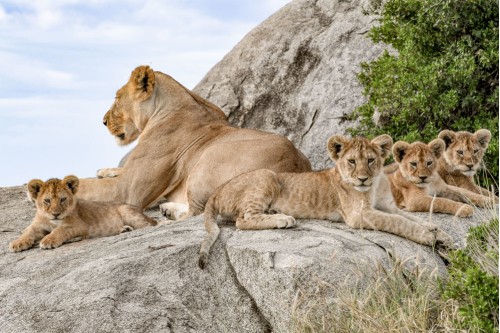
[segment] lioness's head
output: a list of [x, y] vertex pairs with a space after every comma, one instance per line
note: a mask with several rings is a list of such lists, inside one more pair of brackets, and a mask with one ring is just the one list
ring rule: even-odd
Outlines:
[[343, 180], [354, 187], [357, 191], [364, 192], [369, 190], [376, 179], [380, 174], [385, 160], [390, 154], [393, 142], [391, 136], [383, 134], [370, 141], [360, 137], [349, 139], [342, 136], [332, 136], [328, 141], [327, 148], [331, 158], [336, 164], [336, 168], [338, 169]]
[[73, 212], [76, 205], [76, 199], [74, 196], [78, 190], [79, 180], [76, 176], [67, 176], [62, 180], [54, 178], [44, 182], [38, 179], [34, 179], [29, 182], [27, 186], [28, 193], [28, 198], [36, 204], [37, 212], [43, 216], [51, 220], [60, 220]]
[[448, 130], [441, 131], [438, 136], [438, 137], [444, 141], [446, 146], [443, 157], [449, 166], [467, 176], [473, 176], [480, 166], [484, 153], [491, 139], [491, 132], [486, 129], [480, 129], [473, 134], [465, 131], [455, 132]]
[[436, 175], [437, 161], [441, 156], [445, 147], [444, 141], [440, 139], [436, 139], [428, 144], [420, 142], [415, 142], [411, 144], [403, 141], [396, 142], [393, 147], [393, 155], [395, 160], [399, 165], [399, 170], [404, 177], [421, 188], [425, 188]]
[[103, 124], [107, 127], [110, 132], [116, 138], [118, 145], [126, 145], [136, 140], [142, 131], [138, 126], [141, 120], [141, 116], [139, 108], [139, 104], [150, 98], [153, 92], [155, 84], [155, 75], [152, 69], [148, 66], [138, 66], [132, 73], [128, 82], [121, 88], [117, 91], [115, 100], [109, 111], [105, 115], [103, 119]]

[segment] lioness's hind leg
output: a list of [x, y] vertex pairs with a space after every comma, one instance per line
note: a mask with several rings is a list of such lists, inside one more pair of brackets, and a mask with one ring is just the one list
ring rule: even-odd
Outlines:
[[122, 172], [122, 168], [102, 168], [104, 169], [99, 169], [97, 172], [97, 178], [111, 178], [116, 177]]

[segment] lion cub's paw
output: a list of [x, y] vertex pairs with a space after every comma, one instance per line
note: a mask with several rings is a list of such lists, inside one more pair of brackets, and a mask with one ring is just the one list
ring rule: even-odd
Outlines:
[[470, 205], [469, 205], [466, 204], [461, 207], [460, 208], [456, 214], [457, 216], [462, 217], [468, 217], [472, 216], [474, 212], [474, 208]]
[[277, 224], [277, 228], [291, 228], [296, 226], [296, 221], [294, 218], [294, 217], [282, 214], [278, 214], [273, 216], [274, 217]]
[[51, 249], [59, 247], [61, 244], [62, 246], [63, 241], [55, 237], [52, 237], [54, 236], [50, 234], [46, 236], [40, 241], [40, 248], [45, 249]]
[[438, 229], [436, 233], [436, 247], [440, 248], [449, 249], [453, 249], [454, 245], [454, 239], [444, 231]]
[[124, 226], [123, 226], [120, 232], [121, 233], [129, 232], [135, 230], [132, 226], [126, 225]]
[[34, 243], [32, 240], [20, 238], [11, 242], [9, 245], [9, 250], [12, 252], [19, 252], [25, 250], [26, 250], [32, 247]]

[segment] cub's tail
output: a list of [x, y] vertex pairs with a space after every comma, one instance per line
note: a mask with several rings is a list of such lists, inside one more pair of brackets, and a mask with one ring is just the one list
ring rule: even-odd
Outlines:
[[204, 215], [204, 223], [207, 234], [201, 245], [200, 254], [198, 262], [198, 266], [202, 269], [206, 267], [208, 261], [208, 257], [210, 249], [219, 236], [220, 232], [220, 229], [217, 224], [217, 217], [218, 213], [215, 204], [215, 195], [212, 195], [205, 206]]

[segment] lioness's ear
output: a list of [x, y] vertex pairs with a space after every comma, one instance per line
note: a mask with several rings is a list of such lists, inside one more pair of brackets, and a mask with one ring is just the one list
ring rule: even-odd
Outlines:
[[390, 155], [392, 146], [393, 146], [393, 142], [392, 138], [388, 135], [387, 134], [383, 134], [383, 135], [378, 136], [371, 141], [371, 143], [381, 148], [381, 157], [385, 159]]
[[428, 146], [431, 150], [434, 156], [438, 159], [440, 158], [442, 154], [445, 149], [445, 144], [444, 140], [440, 139], [435, 139], [428, 144]]
[[450, 130], [443, 130], [438, 134], [438, 138], [444, 141], [445, 143], [445, 149], [446, 149], [455, 141], [456, 137], [456, 133]]
[[342, 136], [337, 135], [333, 135], [335, 136], [330, 137], [327, 143], [327, 149], [332, 160], [335, 161], [339, 158], [339, 155], [345, 146], [349, 141], [350, 140]]
[[401, 163], [401, 162], [405, 155], [408, 148], [411, 145], [406, 142], [402, 141], [399, 141], [395, 143], [392, 149], [393, 154], [394, 158], [397, 163]]
[[474, 135], [478, 142], [480, 144], [482, 148], [486, 149], [491, 139], [491, 133], [489, 130], [485, 129], [480, 129], [474, 133]]
[[75, 195], [78, 190], [79, 184], [79, 180], [76, 176], [70, 175], [71, 176], [66, 176], [62, 181], [63, 184]]
[[29, 200], [34, 202], [35, 200], [38, 196], [42, 188], [44, 183], [42, 180], [38, 179], [33, 179], [28, 183], [27, 188], [28, 192], [27, 193]]
[[150, 97], [153, 91], [155, 83], [155, 78], [154, 71], [148, 66], [139, 66], [133, 71], [129, 80], [136, 98], [140, 101], [144, 101]]

